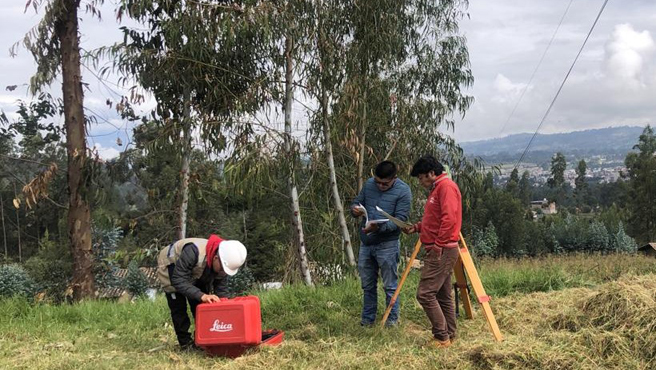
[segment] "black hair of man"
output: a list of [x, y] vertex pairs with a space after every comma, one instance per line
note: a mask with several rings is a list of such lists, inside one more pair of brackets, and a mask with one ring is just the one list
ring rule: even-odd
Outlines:
[[411, 173], [411, 177], [416, 177], [421, 174], [427, 174], [432, 170], [438, 176], [444, 172], [444, 167], [436, 158], [431, 155], [425, 155], [418, 159], [413, 166]]
[[376, 177], [380, 179], [391, 179], [396, 177], [397, 173], [397, 167], [395, 163], [391, 161], [386, 160], [379, 163], [376, 167], [374, 172]]

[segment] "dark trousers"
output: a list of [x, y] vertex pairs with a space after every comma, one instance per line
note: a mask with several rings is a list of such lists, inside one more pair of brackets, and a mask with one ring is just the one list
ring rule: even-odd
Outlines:
[[196, 308], [201, 302], [193, 299], [189, 299], [183, 295], [178, 293], [166, 293], [166, 297], [169, 309], [170, 309], [173, 325], [178, 341], [181, 346], [186, 346], [194, 343], [194, 340], [189, 331], [191, 324], [187, 311], [187, 301], [188, 303], [195, 321], [195, 316]]
[[452, 297], [451, 272], [459, 255], [458, 248], [438, 248], [428, 250], [425, 256], [424, 265], [421, 271], [421, 276], [417, 292], [417, 299], [423, 308], [432, 326], [432, 333], [435, 338], [443, 341], [455, 337], [456, 327], [455, 305]]

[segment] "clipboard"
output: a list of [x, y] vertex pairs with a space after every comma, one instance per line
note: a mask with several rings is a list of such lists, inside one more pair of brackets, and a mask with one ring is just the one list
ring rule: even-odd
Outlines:
[[376, 206], [376, 210], [386, 217], [401, 229], [408, 228], [413, 226], [414, 225], [408, 222], [404, 221], [403, 221], [389, 214], [380, 208], [380, 207]]

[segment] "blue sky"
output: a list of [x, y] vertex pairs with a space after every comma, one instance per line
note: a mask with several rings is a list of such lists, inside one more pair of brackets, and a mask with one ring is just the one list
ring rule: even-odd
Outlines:
[[[574, 0], [541, 66], [530, 85], [529, 79], [570, 0], [530, 0], [520, 1], [498, 0], [470, 2], [469, 17], [461, 22], [461, 31], [467, 38], [475, 84], [468, 92], [476, 99], [463, 120], [459, 120], [453, 135], [460, 141], [479, 140], [535, 130], [576, 54], [604, 0]], [[592, 128], [653, 123], [656, 111], [656, 1], [636, 0], [610, 1], [568, 82], [541, 131], [545, 133], [562, 132]], [[24, 0], [2, 1], [0, 8], [0, 64], [0, 108], [12, 117], [18, 99], [28, 100], [27, 83], [35, 68], [32, 58], [27, 51], [20, 49], [17, 58], [9, 57], [9, 48], [18, 41], [39, 21], [41, 14], [35, 14], [32, 8], [24, 12]], [[132, 124], [121, 120], [105, 105], [106, 98], [114, 98], [121, 89], [110, 82], [102, 82], [85, 70], [84, 79], [90, 88], [85, 94], [85, 107], [98, 117], [98, 123], [89, 128], [89, 145], [97, 147], [102, 156], [108, 158], [116, 155], [128, 145]], [[103, 21], [83, 15], [81, 26], [81, 45], [86, 50], [118, 41], [121, 35], [113, 13], [115, 0], [106, 0], [102, 9]], [[58, 80], [49, 90], [54, 95], [60, 95], [61, 86]], [[524, 96], [511, 120], [509, 115], [524, 90]], [[294, 108], [298, 121], [303, 120], [300, 106]], [[146, 112], [153, 107], [152, 100], [141, 109]], [[15, 91], [4, 90], [7, 85], [19, 85]], [[117, 138], [125, 145], [117, 146]]]

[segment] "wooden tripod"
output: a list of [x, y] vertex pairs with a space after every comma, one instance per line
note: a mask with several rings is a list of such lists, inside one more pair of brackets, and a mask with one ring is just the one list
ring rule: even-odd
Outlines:
[[[477, 298], [483, 309], [484, 314], [493, 335], [496, 341], [502, 341], [503, 339], [493, 313], [489, 304], [490, 298], [486, 293], [476, 269], [464, 238], [460, 233], [460, 239], [459, 258], [454, 267], [454, 272], [456, 279], [458, 290], [465, 309], [466, 316], [469, 320], [473, 318], [473, 313], [470, 298], [467, 292], [467, 283], [465, 273], [469, 276], [473, 290]], [[413, 263], [421, 247], [421, 241], [418, 240], [400, 281], [382, 319], [381, 326], [385, 324], [393, 306], [396, 301], [404, 283], [409, 273]]]

